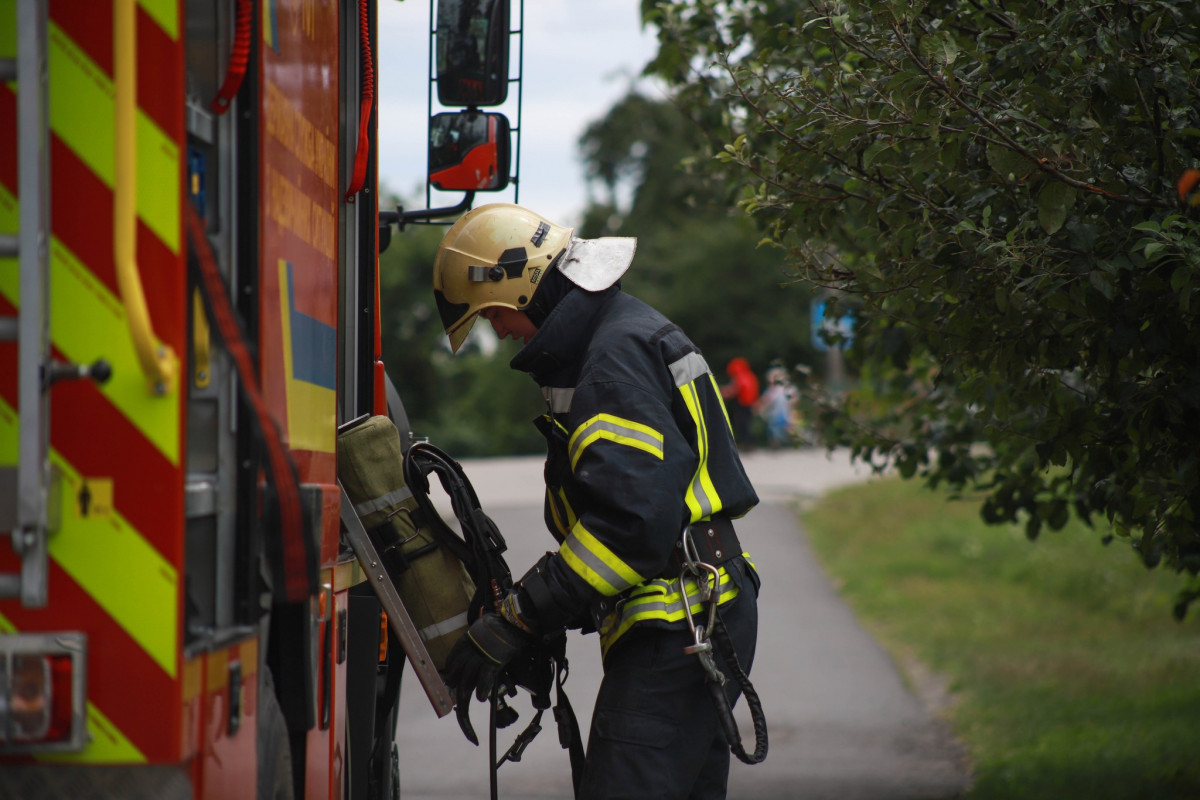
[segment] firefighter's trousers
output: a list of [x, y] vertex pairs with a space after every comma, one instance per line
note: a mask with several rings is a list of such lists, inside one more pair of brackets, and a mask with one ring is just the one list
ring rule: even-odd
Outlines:
[[[683, 652], [694, 640], [689, 630], [642, 627], [627, 632], [609, 651], [592, 721], [580, 800], [617, 800], [623, 798], [642, 800], [720, 800], [726, 797], [730, 750], [705, 684], [705, 673], [696, 655]], [[743, 561], [730, 570], [739, 578], [740, 595], [719, 609], [742, 666], [749, 673], [755, 650], [758, 620], [757, 581]], [[725, 683], [731, 705], [741, 693], [735, 681]], [[717, 663], [728, 676], [732, 675], [718, 656]]]

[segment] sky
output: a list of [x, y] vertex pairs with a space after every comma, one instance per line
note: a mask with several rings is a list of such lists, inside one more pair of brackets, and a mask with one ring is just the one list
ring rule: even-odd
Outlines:
[[[510, 100], [503, 106], [486, 110], [504, 112], [514, 128], [520, 125], [519, 187], [495, 193], [476, 193], [475, 206], [494, 201], [518, 202], [558, 224], [577, 225], [587, 200], [583, 169], [577, 155], [577, 140], [588, 124], [597, 120], [634, 85], [641, 68], [655, 54], [656, 42], [653, 30], [641, 29], [638, 0], [529, 0], [524, 11], [523, 71], [520, 116], [518, 121], [515, 86], [510, 88]], [[379, 109], [380, 179], [386, 189], [407, 199], [412, 209], [424, 207], [430, 51], [430, 0], [382, 0], [379, 4], [379, 59], [376, 82]], [[434, 193], [431, 197], [431, 207], [453, 206], [462, 199], [462, 193]], [[517, 75], [518, 40], [513, 36], [510, 75]], [[520, 24], [520, 0], [512, 0], [514, 27]], [[442, 110], [434, 95], [432, 113]], [[652, 93], [654, 89], [642, 83], [643, 90]]]

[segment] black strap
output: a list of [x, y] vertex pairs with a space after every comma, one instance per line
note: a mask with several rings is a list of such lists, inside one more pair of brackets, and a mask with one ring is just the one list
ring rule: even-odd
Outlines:
[[[565, 630], [544, 640], [540, 657], [548, 658], [552, 669], [556, 701], [553, 708], [560, 746], [568, 751], [571, 766], [573, 787], [575, 796], [580, 793], [585, 757], [585, 753], [578, 721], [563, 686], [569, 675], [569, 666], [565, 653]], [[492, 714], [489, 746], [491, 751], [492, 779], [494, 784], [496, 771], [506, 761], [518, 762], [526, 748], [542, 729], [540, 723], [544, 710], [550, 706], [549, 686], [526, 687], [533, 693], [533, 701], [537, 711], [532, 721], [517, 737], [502, 757], [496, 759], [495, 729], [506, 725], [498, 723], [497, 709], [500, 704], [496, 697], [492, 699]]]
[[[471, 611], [475, 613], [491, 608], [493, 601], [508, 591], [512, 584], [511, 574], [503, 555], [507, 545], [497, 526], [481, 509], [477, 495], [460, 464], [437, 447], [426, 442], [416, 442], [404, 453], [403, 464], [406, 485], [412, 491], [421, 512], [421, 521], [429, 526], [437, 539], [465, 565], [475, 584], [476, 592]], [[452, 509], [462, 528], [463, 538], [459, 537], [443, 520], [429, 497], [429, 481], [427, 476], [431, 472], [436, 473], [450, 499]]]
[[713, 631], [713, 640], [726, 665], [739, 685], [749, 708], [755, 736], [755, 751], [748, 755], [742, 744], [740, 733], [734, 720], [731, 707], [723, 686], [710, 679], [707, 684], [732, 753], [745, 764], [757, 764], [765, 760], [768, 748], [768, 735], [766, 721], [758, 695], [741, 665], [721, 616], [714, 607], [713, 612], [718, 616]]
[[560, 746], [568, 750], [572, 773], [574, 796], [578, 798], [581, 791], [585, 760], [585, 753], [578, 721], [567, 696], [562, 687], [569, 670], [564, 657], [560, 670], [556, 670], [556, 688], [557, 702], [554, 708], [554, 715], [557, 723]]
[[[693, 523], [689, 527], [690, 537], [695, 549], [696, 560], [708, 564], [719, 566], [742, 554], [742, 547], [734, 528], [732, 520], [725, 516], [719, 516], [710, 520]], [[659, 577], [673, 579], [678, 577], [684, 566], [682, 543], [678, 541], [667, 566]]]

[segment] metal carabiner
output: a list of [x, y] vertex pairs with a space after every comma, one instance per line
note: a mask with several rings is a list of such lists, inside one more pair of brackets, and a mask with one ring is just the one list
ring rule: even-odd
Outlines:
[[[693, 636], [693, 644], [684, 648], [684, 653], [697, 655], [709, 679], [721, 685], [725, 683], [725, 676], [717, 667], [713, 658], [713, 648], [710, 639], [717, 617], [716, 607], [719, 599], [720, 572], [715, 566], [700, 561], [689, 535], [689, 531], [685, 527], [681, 541], [684, 565], [681, 570], [678, 585], [687, 624]], [[694, 579], [700, 598], [701, 604], [707, 606], [708, 616], [706, 624], [702, 627], [697, 626], [691, 610], [691, 600], [686, 582], [689, 574]]]

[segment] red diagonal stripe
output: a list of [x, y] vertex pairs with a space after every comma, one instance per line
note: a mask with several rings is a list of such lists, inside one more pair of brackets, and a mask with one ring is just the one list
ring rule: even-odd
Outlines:
[[113, 71], [113, 0], [55, 0], [51, 5], [51, 20], [111, 78]]
[[[172, 41], [151, 17], [138, 7], [136, 16], [138, 105], [171, 139], [182, 140], [183, 124], [182, 48], [180, 42]], [[111, 0], [56, 0], [51, 5], [51, 20], [111, 79], [114, 71], [113, 38], [113, 5]]]
[[[113, 249], [113, 193], [78, 156], [55, 135], [50, 138], [55, 187], [70, 186], [70, 191], [51, 191], [51, 215], [55, 235], [114, 296], [120, 296], [115, 273]], [[137, 239], [138, 262], [144, 290], [156, 334], [180, 356], [186, 339], [183, 254], [176, 256], [143, 222], [139, 221]], [[0, 181], [13, 195], [17, 195], [17, 159], [15, 146], [0, 148]], [[8, 125], [16, 113], [15, 96], [6, 88], [0, 88], [0, 125]], [[169, 179], [177, 183], [177, 175]]]
[[[98, 279], [119, 299], [120, 293], [115, 272], [113, 228], [113, 193], [78, 156], [56, 136], [51, 136], [51, 150], [56, 189], [51, 194], [53, 235]], [[183, 254], [175, 255], [140, 219], [137, 226], [136, 256], [143, 289], [155, 334], [182, 359], [186, 340], [184, 304], [185, 273]], [[175, 186], [180, 176], [163, 176]], [[71, 191], [63, 191], [59, 187], [69, 187]]]
[[15, 197], [17, 194], [17, 149], [16, 98], [15, 93], [4, 84], [0, 89], [0, 142], [6, 143], [0, 149], [0, 181]]
[[[159, 25], [138, 6], [137, 31], [138, 60], [137, 69], [138, 91], [137, 104], [171, 140], [182, 143], [184, 129], [183, 40], [173, 41]], [[181, 158], [184, 150], [181, 144]]]

